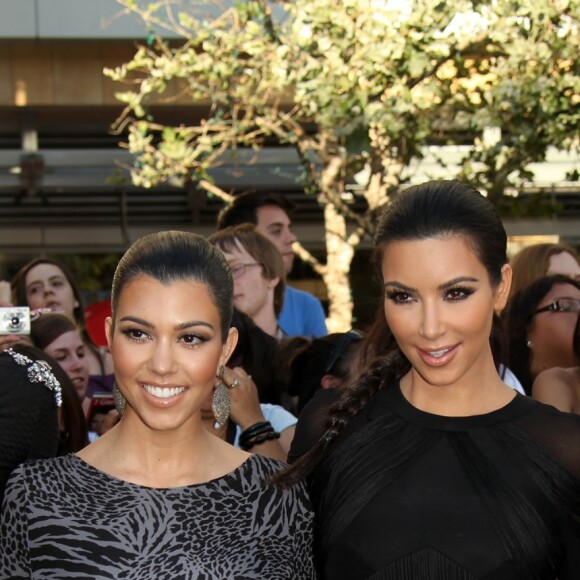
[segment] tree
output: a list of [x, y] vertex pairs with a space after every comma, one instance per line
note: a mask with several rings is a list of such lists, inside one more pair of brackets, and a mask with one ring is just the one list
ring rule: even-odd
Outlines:
[[[372, 235], [376, 214], [412, 177], [411, 164], [422, 158], [425, 144], [450, 144], [467, 135], [473, 146], [462, 162], [458, 175], [481, 187], [496, 204], [508, 188], [518, 188], [530, 176], [525, 167], [532, 161], [542, 160], [549, 145], [570, 149], [579, 147], [579, 79], [576, 52], [579, 41], [579, 0], [456, 0], [296, 0], [292, 2], [240, 1], [228, 8], [165, 0], [150, 5], [137, 0], [118, 0], [128, 11], [141, 15], [149, 33], [148, 42], [139, 47], [132, 61], [106, 73], [116, 80], [134, 82], [134, 88], [117, 96], [127, 105], [118, 125], [128, 129], [128, 147], [137, 157], [131, 174], [135, 183], [148, 187], [175, 176], [192, 181], [213, 194], [228, 198], [211, 180], [211, 169], [244, 146], [258, 150], [272, 139], [296, 149], [301, 163], [305, 190], [318, 195], [324, 206], [327, 260], [322, 264], [299, 247], [298, 253], [313, 264], [326, 283], [330, 300], [329, 329], [343, 330], [351, 326], [352, 305], [348, 275], [355, 249], [363, 237]], [[154, 96], [170, 94], [168, 89], [208, 105], [207, 116], [196, 126], [162, 126], [149, 117], [146, 109]], [[354, 195], [365, 199], [365, 211], [354, 211], [347, 199]], [[482, 137], [488, 128], [497, 128], [497, 137], [492, 143]]]

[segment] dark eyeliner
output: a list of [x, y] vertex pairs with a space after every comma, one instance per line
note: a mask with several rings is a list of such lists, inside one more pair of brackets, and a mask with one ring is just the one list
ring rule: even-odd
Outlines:
[[[472, 287], [460, 286], [456, 286], [446, 289], [446, 298], [452, 301], [458, 302], [466, 299], [473, 294], [476, 290]], [[461, 293], [461, 295], [457, 297], [448, 297], [450, 293]]]
[[385, 290], [385, 297], [391, 301], [396, 304], [405, 304], [411, 301], [409, 300], [411, 296], [409, 292], [401, 289], [394, 289], [390, 290]]
[[[146, 337], [148, 337], [148, 333], [143, 330], [139, 328], [134, 327], [120, 328], [120, 332], [129, 339], [137, 342], [141, 341]], [[134, 335], [139, 332], [142, 335], [138, 337]]]

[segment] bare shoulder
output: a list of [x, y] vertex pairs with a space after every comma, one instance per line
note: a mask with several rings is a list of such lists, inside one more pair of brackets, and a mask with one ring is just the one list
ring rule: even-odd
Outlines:
[[576, 379], [578, 375], [577, 369], [571, 369], [557, 367], [541, 372], [535, 380], [532, 389], [532, 397], [537, 400], [551, 405], [565, 412], [573, 412], [578, 403], [578, 389], [576, 385]]

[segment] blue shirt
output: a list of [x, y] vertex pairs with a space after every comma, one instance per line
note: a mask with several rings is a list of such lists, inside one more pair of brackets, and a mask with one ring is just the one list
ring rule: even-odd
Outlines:
[[294, 288], [290, 286], [286, 286], [283, 307], [277, 323], [286, 336], [305, 336], [309, 338], [316, 338], [324, 336], [328, 333], [325, 322], [325, 315], [324, 310], [320, 301], [310, 293]]

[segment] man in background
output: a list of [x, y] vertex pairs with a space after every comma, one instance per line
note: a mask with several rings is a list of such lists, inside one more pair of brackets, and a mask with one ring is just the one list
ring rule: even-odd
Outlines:
[[[280, 252], [284, 261], [286, 273], [291, 271], [294, 259], [292, 247], [296, 239], [291, 227], [290, 213], [296, 206], [283, 196], [278, 194], [253, 192], [237, 196], [231, 204], [223, 208], [218, 216], [217, 224], [218, 230], [244, 223], [253, 223], [257, 230], [271, 240]], [[287, 285], [282, 310], [278, 319], [278, 324], [286, 336], [306, 336], [310, 338], [316, 338], [327, 334], [324, 310], [319, 300], [311, 294]]]
[[285, 282], [285, 271], [282, 258], [275, 245], [252, 224], [246, 223], [222, 229], [210, 236], [207, 240], [222, 251], [231, 269], [234, 286], [234, 305], [236, 309], [245, 314], [266, 333], [280, 341], [284, 337], [284, 333], [279, 327], [277, 320], [284, 300]]

